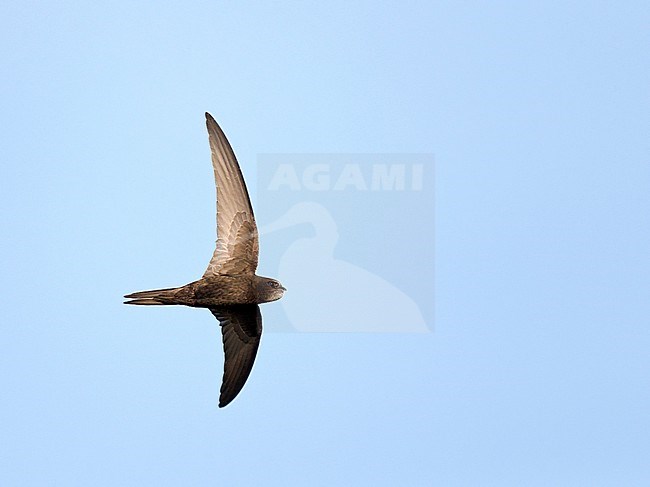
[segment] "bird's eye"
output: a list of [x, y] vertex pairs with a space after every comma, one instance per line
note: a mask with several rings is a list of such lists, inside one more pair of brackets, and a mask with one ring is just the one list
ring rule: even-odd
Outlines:
[[269, 284], [271, 287], [276, 288], [278, 287], [278, 283], [273, 281], [270, 281]]

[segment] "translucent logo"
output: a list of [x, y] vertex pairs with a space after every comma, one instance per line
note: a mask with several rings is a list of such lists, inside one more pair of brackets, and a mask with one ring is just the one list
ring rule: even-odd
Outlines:
[[274, 255], [265, 255], [264, 261], [278, 263], [274, 274], [289, 290], [280, 302], [286, 323], [279, 329], [308, 332], [427, 332], [433, 329], [433, 176], [433, 159], [432, 155], [322, 154], [279, 154], [258, 156], [258, 222], [270, 222], [260, 228], [263, 251], [270, 246]]

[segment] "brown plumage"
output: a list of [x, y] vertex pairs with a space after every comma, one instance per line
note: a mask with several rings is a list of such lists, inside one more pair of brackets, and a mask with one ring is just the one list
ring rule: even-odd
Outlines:
[[212, 258], [202, 278], [181, 287], [138, 292], [127, 295], [125, 304], [142, 305], [181, 305], [208, 308], [219, 321], [221, 326], [225, 358], [223, 379], [220, 394], [219, 407], [225, 406], [237, 396], [250, 374], [258, 348], [262, 330], [262, 320], [258, 304], [277, 300], [283, 296], [285, 289], [277, 280], [256, 275], [259, 247], [257, 228], [245, 183], [234, 153], [223, 132], [210, 114], [206, 113], [206, 119], [217, 192], [217, 242]]

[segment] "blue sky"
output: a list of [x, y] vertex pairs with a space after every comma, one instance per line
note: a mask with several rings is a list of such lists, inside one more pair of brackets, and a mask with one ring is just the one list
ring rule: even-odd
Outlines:
[[[649, 215], [648, 107], [650, 10], [645, 2], [412, 2], [242, 3], [194, 2], [5, 2], [0, 8], [2, 122], [0, 187], [2, 332], [0, 336], [0, 484], [28, 486], [55, 485], [436, 485], [447, 486], [648, 485], [650, 444]], [[184, 308], [137, 309], [121, 305], [124, 292], [183, 284], [201, 276], [214, 246], [214, 193], [203, 115], [209, 110], [223, 126], [238, 155], [255, 205], [265, 200], [257, 182], [259, 154], [433, 154], [435, 158], [435, 220], [423, 221], [416, 235], [385, 231], [385, 244], [396, 252], [358, 252], [368, 242], [362, 226], [346, 233], [339, 225], [342, 256], [381, 274], [382, 262], [423, 257], [426, 241], [435, 248], [434, 273], [412, 273], [416, 284], [435, 283], [432, 333], [266, 333], [248, 385], [227, 409], [216, 409], [222, 362], [219, 330], [209, 311]], [[273, 275], [288, 239], [309, 235], [306, 227], [263, 239], [260, 274]], [[373, 214], [372, 230], [393, 228], [398, 219], [381, 199], [365, 200], [364, 215]], [[264, 305], [265, 324], [283, 320], [282, 303]]]

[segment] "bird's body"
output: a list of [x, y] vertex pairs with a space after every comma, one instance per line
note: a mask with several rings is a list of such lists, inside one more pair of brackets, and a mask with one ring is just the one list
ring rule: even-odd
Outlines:
[[206, 124], [208, 130], [217, 195], [217, 230], [218, 238], [213, 256], [202, 278], [180, 287], [137, 292], [125, 296], [126, 304], [141, 305], [182, 305], [209, 309], [221, 324], [225, 359], [219, 406], [224, 407], [237, 396], [246, 381], [254, 363], [262, 331], [262, 320], [258, 304], [281, 299], [285, 289], [277, 280], [256, 275], [259, 247], [257, 228], [245, 183], [234, 153], [223, 132], [210, 114], [206, 113]]
[[164, 289], [139, 292], [131, 294], [125, 297], [132, 299], [127, 304], [150, 305], [181, 305], [206, 308], [228, 305], [249, 304], [259, 304], [274, 301], [282, 297], [283, 289], [280, 293], [269, 284], [277, 281], [255, 275], [217, 275], [198, 280], [177, 288]]

